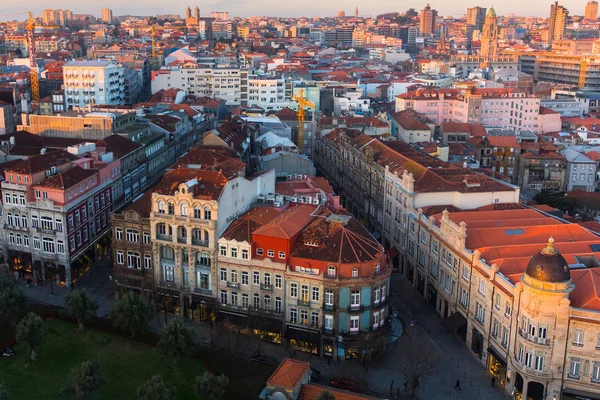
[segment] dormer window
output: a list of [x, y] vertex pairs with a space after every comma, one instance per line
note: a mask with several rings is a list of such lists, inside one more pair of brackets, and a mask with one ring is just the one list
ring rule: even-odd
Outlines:
[[328, 269], [328, 276], [333, 277], [337, 276], [336, 275], [336, 268], [333, 266], [329, 266]]
[[352, 271], [352, 278], [358, 278], [359, 274], [359, 272], [357, 268], [354, 268]]

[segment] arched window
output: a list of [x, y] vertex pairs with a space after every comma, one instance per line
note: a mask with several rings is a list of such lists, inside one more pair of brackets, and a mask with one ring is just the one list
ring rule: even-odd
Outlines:
[[167, 231], [166, 224], [162, 223], [158, 223], [156, 227], [156, 234], [158, 239], [166, 239], [167, 233]]
[[328, 268], [328, 276], [333, 277], [337, 276], [336, 275], [336, 268], [332, 265], [331, 264]]
[[328, 288], [325, 292], [325, 305], [329, 306], [333, 306], [334, 302], [334, 294], [333, 290], [329, 289]]
[[196, 206], [195, 208], [194, 206], [194, 218], [199, 219], [203, 218], [202, 217], [202, 208]]
[[178, 228], [178, 241], [183, 241], [184, 243], [187, 238], [187, 230], [185, 227], [181, 226], [179, 227]]
[[204, 219], [207, 220], [211, 220], [212, 218], [212, 214], [210, 208], [206, 207], [204, 209]]
[[165, 212], [165, 203], [162, 201], [158, 201], [158, 211], [159, 213], [164, 214]]
[[169, 202], [168, 205], [168, 214], [170, 215], [174, 215], [175, 213], [175, 204], [173, 202]]
[[354, 268], [352, 271], [352, 278], [358, 278], [359, 274], [358, 268]]
[[161, 246], [160, 249], [160, 253], [161, 259], [175, 260], [174, 259], [174, 249], [168, 246]]
[[188, 208], [187, 204], [183, 203], [181, 204], [180, 205], [180, 215], [183, 216], [187, 216], [188, 214]]

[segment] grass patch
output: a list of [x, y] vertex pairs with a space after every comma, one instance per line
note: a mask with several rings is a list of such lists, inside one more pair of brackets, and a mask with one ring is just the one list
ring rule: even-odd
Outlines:
[[[107, 382], [105, 386], [93, 394], [89, 399], [135, 399], [136, 388], [156, 374], [162, 375], [167, 385], [175, 388], [177, 392], [176, 399], [193, 399], [191, 387], [196, 376], [201, 374], [206, 368], [205, 363], [196, 358], [180, 358], [178, 371], [173, 372], [173, 359], [164, 359], [154, 347], [116, 335], [96, 330], [88, 330], [82, 334], [75, 331], [76, 325], [66, 321], [47, 319], [48, 335], [44, 346], [39, 353], [40, 359], [35, 363], [31, 363], [24, 347], [18, 344], [15, 348], [17, 356], [0, 358], [0, 381], [5, 381], [14, 399], [61, 399], [58, 392], [68, 373], [83, 361], [98, 359]], [[207, 352], [200, 355], [212, 372], [225, 374], [230, 378], [229, 397], [233, 399], [255, 398], [274, 368], [266, 366], [251, 364], [245, 361], [225, 356], [216, 352]]]

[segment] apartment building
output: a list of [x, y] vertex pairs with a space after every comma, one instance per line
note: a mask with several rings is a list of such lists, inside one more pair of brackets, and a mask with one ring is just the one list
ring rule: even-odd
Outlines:
[[557, 148], [549, 144], [538, 144], [526, 145], [522, 143], [522, 150], [519, 159], [519, 171], [517, 184], [525, 190], [540, 190], [544, 189], [555, 190], [561, 190], [565, 187], [566, 171], [566, 160], [564, 156], [558, 153]]
[[[447, 122], [451, 122], [481, 124], [487, 127], [494, 127], [515, 130], [530, 130], [540, 133], [545, 133], [539, 123], [540, 102], [538, 98], [523, 91], [511, 88], [507, 89], [484, 89], [474, 88], [469, 90], [447, 89], [419, 89], [396, 96], [396, 112], [407, 109], [411, 109], [424, 115], [438, 125]], [[554, 129], [553, 132], [560, 131], [560, 126], [546, 126], [545, 129]]]
[[433, 139], [433, 133], [435, 128], [435, 124], [425, 116], [409, 109], [393, 113], [391, 121], [393, 135], [396, 139], [401, 140], [407, 143], [428, 142]]
[[67, 105], [70, 107], [85, 107], [91, 104], [102, 105], [120, 105], [124, 104], [124, 69], [112, 61], [106, 60], [99, 60], [95, 61], [70, 61], [63, 66], [63, 72], [64, 90], [67, 97]]
[[549, 43], [552, 44], [553, 40], [561, 39], [565, 37], [566, 32], [567, 20], [569, 12], [565, 7], [558, 4], [557, 0], [551, 7], [549, 27]]
[[[538, 399], [560, 399], [596, 398], [600, 381], [600, 362], [594, 349], [598, 344], [600, 328], [596, 304], [598, 295], [592, 283], [596, 278], [599, 252], [597, 237], [582, 227], [557, 220], [533, 210], [514, 205], [486, 207], [472, 211], [428, 209], [417, 210], [406, 198], [407, 206], [400, 211], [407, 222], [401, 225], [409, 247], [395, 249], [406, 256], [409, 268], [402, 271], [444, 319], [442, 323], [449, 330], [456, 332], [506, 392], [519, 398]], [[398, 194], [401, 199], [409, 193], [401, 189]], [[400, 187], [394, 185], [391, 197]]]
[[293, 83], [290, 81], [288, 82], [283, 79], [272, 79], [257, 77], [250, 77], [248, 81], [248, 91], [247, 104], [250, 106], [258, 106], [268, 111], [273, 110], [280, 110], [289, 106], [292, 99]]
[[6, 171], [6, 180], [1, 183], [4, 200], [4, 216], [2, 224], [6, 232], [8, 253], [13, 262], [13, 269], [33, 274], [34, 278], [56, 280], [70, 286], [81, 269], [102, 255], [106, 245], [103, 241], [104, 234], [108, 231], [112, 206], [111, 181], [120, 177], [119, 161], [113, 159], [113, 154], [90, 151], [88, 157], [77, 157], [80, 146], [70, 146], [65, 150], [48, 151], [42, 150], [42, 154], [23, 160]]
[[160, 90], [167, 90], [170, 88], [175, 88], [183, 90], [189, 95], [194, 95], [198, 97], [207, 96], [213, 98], [219, 98], [226, 101], [227, 106], [234, 107], [247, 104], [248, 100], [248, 72], [237, 67], [229, 66], [218, 66], [210, 67], [190, 62], [180, 65], [173, 65], [167, 69], [162, 69], [158, 71], [153, 71], [152, 80], [152, 94]]
[[481, 168], [489, 168], [497, 172], [510, 178], [511, 182], [516, 183], [519, 170], [518, 167], [518, 161], [521, 148], [520, 144], [515, 136], [500, 136], [486, 135], [488, 136], [473, 137], [469, 138], [466, 143], [467, 147], [472, 150]]
[[600, 57], [587, 55], [583, 56], [579, 55], [560, 54], [552, 53], [545, 53], [535, 58], [535, 68], [533, 75], [536, 81], [556, 83], [567, 85], [581, 89], [588, 89], [595, 90], [600, 89]]
[[575, 150], [567, 148], [558, 152], [565, 157], [566, 162], [565, 181], [565, 186], [564, 190], [568, 192], [574, 190], [581, 190], [589, 192], [594, 192], [596, 187], [595, 179], [597, 170], [597, 162], [589, 158], [583, 154]]

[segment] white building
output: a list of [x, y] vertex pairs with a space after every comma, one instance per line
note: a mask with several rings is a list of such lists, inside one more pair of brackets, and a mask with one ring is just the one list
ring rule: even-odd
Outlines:
[[124, 69], [112, 61], [106, 60], [98, 60], [96, 61], [73, 61], [69, 62], [63, 66], [63, 71], [64, 89], [67, 100], [68, 107], [85, 107], [93, 103], [97, 105], [120, 105], [124, 104]]
[[166, 90], [171, 88], [175, 88], [183, 90], [190, 95], [215, 97], [225, 100], [228, 106], [237, 106], [246, 104], [248, 93], [248, 72], [237, 67], [216, 65], [215, 67], [208, 67], [190, 62], [183, 65], [160, 70], [155, 72], [151, 82], [152, 94], [162, 89]]
[[288, 106], [289, 108], [292, 95], [292, 82], [287, 82], [282, 79], [249, 78], [248, 83], [248, 105], [255, 105], [267, 110], [278, 110]]
[[364, 95], [362, 90], [359, 89], [355, 91], [348, 91], [342, 95], [336, 95], [334, 98], [334, 113], [337, 115], [341, 115], [343, 113], [353, 113], [362, 114], [368, 112], [370, 108], [370, 99]]
[[559, 152], [567, 159], [565, 183], [565, 191], [582, 190], [589, 192], [595, 192], [595, 180], [597, 167], [597, 163], [583, 154], [568, 148]]

